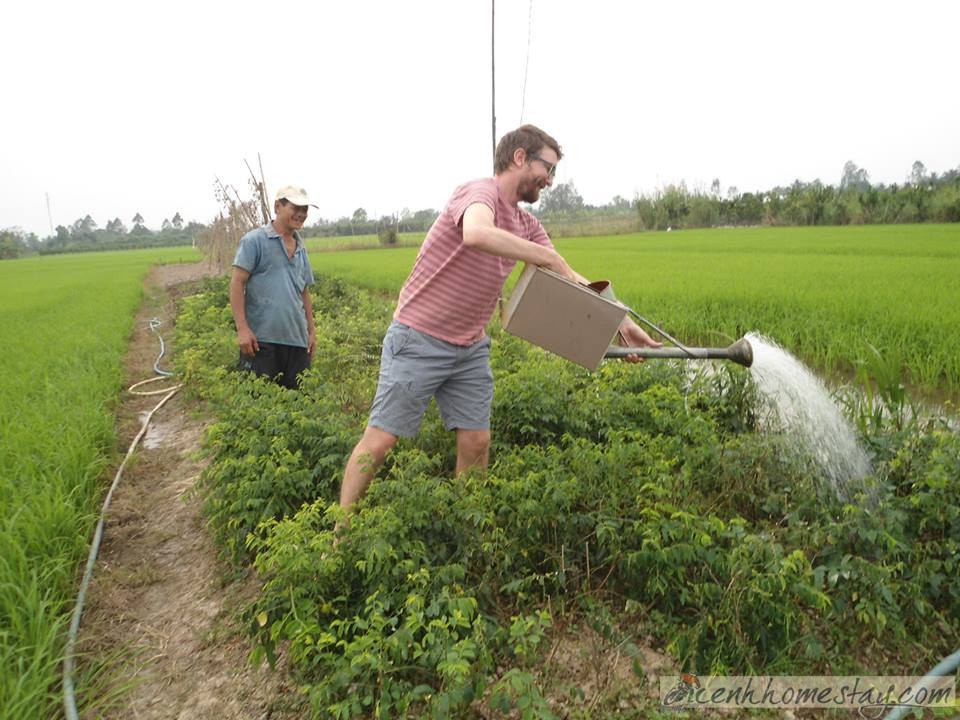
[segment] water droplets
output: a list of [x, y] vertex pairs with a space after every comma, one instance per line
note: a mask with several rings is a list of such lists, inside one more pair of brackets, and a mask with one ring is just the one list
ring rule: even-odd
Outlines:
[[753, 349], [754, 361], [750, 369], [762, 398], [767, 401], [769, 416], [766, 422], [794, 438], [811, 456], [827, 477], [841, 498], [848, 498], [850, 484], [863, 478], [872, 471], [869, 457], [859, 442], [853, 428], [833, 401], [824, 383], [802, 363], [773, 341], [757, 333], [750, 333], [747, 337]]

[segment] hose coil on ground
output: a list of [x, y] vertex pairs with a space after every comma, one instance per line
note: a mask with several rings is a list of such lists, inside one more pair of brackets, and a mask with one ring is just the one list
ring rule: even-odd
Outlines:
[[140, 430], [131, 443], [125, 456], [118, 469], [102, 505], [93, 538], [84, 573], [81, 581], [68, 632], [63, 663], [63, 705], [67, 720], [79, 720], [76, 702], [74, 678], [76, 667], [76, 642], [85, 602], [102, 539], [106, 515], [114, 492], [118, 486], [124, 470], [140, 441], [146, 433], [153, 415], [176, 394], [183, 385], [179, 384], [159, 390], [141, 391], [136, 389], [144, 385], [173, 376], [172, 372], [159, 369], [159, 363], [165, 352], [163, 340], [157, 329], [161, 323], [160, 319], [152, 318], [149, 322], [149, 329], [159, 337], [161, 351], [154, 364], [154, 369], [158, 376], [137, 383], [128, 388], [128, 392], [135, 395], [146, 396], [163, 394], [164, 396], [145, 417]]

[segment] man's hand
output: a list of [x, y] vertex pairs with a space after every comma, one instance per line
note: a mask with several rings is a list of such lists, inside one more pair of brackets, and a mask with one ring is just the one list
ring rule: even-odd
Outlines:
[[242, 354], [253, 357], [259, 350], [258, 340], [250, 328], [246, 328], [242, 330], [238, 330], [238, 344]]
[[307, 349], [310, 356], [313, 357], [315, 353], [316, 349], [316, 334], [315, 330], [311, 329], [308, 335], [308, 344]]
[[[654, 340], [638, 325], [628, 317], [624, 319], [619, 328], [619, 332], [625, 341], [627, 347], [640, 347], [659, 348], [663, 346], [662, 343]], [[642, 362], [644, 359], [632, 353], [624, 358], [628, 362]]]
[[550, 261], [542, 266], [574, 282], [581, 282], [585, 279], [573, 270], [559, 253], [553, 251], [553, 257]]

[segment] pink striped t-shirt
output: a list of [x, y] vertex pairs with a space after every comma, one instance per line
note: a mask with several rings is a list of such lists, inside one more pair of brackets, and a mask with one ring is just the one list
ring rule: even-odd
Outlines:
[[426, 236], [411, 272], [401, 290], [394, 319], [429, 335], [460, 346], [467, 346], [483, 338], [485, 326], [491, 318], [503, 285], [513, 268], [516, 261], [469, 248], [463, 244], [462, 219], [467, 208], [474, 203], [482, 203], [492, 209], [496, 227], [552, 249], [552, 244], [541, 224], [533, 215], [509, 203], [504, 199], [494, 178], [487, 178], [469, 182], [457, 188]]

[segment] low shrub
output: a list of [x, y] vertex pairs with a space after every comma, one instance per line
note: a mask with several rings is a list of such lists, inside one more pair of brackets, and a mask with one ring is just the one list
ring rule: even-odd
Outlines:
[[212, 530], [235, 564], [253, 563], [264, 585], [246, 617], [262, 658], [285, 652], [318, 717], [465, 717], [479, 702], [498, 712], [550, 718], [553, 706], [539, 685], [538, 663], [555, 628], [600, 609], [629, 618], [664, 644], [684, 666], [698, 672], [820, 674], [844, 670], [910, 674], [957, 643], [958, 580], [960, 437], [946, 427], [912, 435], [882, 422], [862, 425], [887, 450], [855, 499], [844, 504], [783, 436], [757, 432], [753, 382], [740, 367], [692, 376], [683, 363], [607, 364], [593, 375], [495, 330], [493, 444], [489, 471], [452, 478], [454, 443], [432, 408], [417, 439], [399, 444], [335, 544], [340, 473], [363, 426], [375, 386], [379, 345], [391, 308], [378, 297], [334, 281], [323, 281], [315, 297], [319, 350], [298, 394], [229, 370], [226, 348], [232, 340], [222, 287], [187, 301], [178, 326], [181, 364], [220, 418], [207, 434], [208, 465], [200, 487]]

